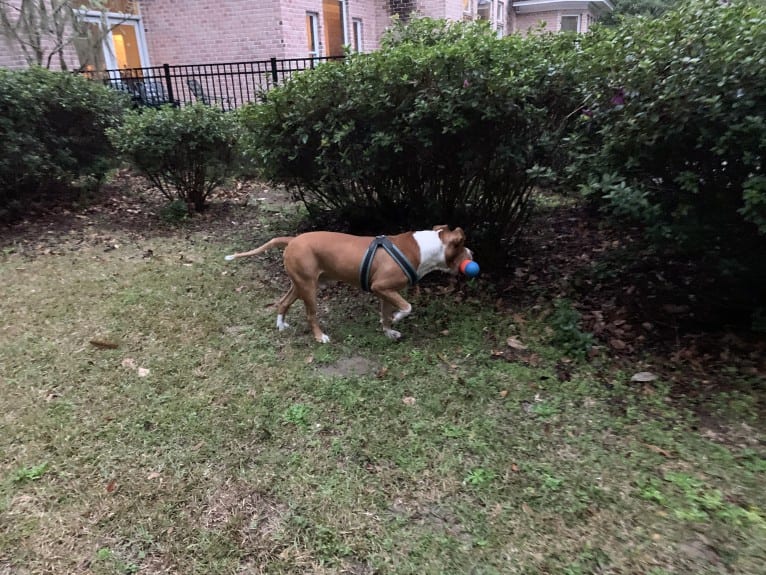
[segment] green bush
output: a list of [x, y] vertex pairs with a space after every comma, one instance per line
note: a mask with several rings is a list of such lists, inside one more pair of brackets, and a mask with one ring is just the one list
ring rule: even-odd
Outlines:
[[585, 129], [575, 141], [576, 158], [569, 173], [588, 176], [582, 187], [608, 214], [643, 222], [655, 242], [689, 250], [738, 257], [761, 245], [766, 234], [766, 179], [763, 161], [766, 143], [766, 10], [763, 3], [745, 0], [722, 3], [715, 0], [692, 0], [656, 19], [633, 19], [583, 38], [579, 62], [586, 113], [580, 125]]
[[482, 258], [503, 258], [499, 246], [512, 241], [529, 211], [531, 190], [546, 177], [551, 155], [576, 105], [566, 60], [572, 53], [574, 36], [510, 37], [498, 39], [488, 26], [421, 19], [392, 29], [376, 53], [353, 55], [341, 63], [328, 63], [296, 76], [281, 88], [269, 92], [264, 103], [247, 108], [243, 114], [249, 155], [257, 160], [266, 177], [295, 191], [315, 218], [331, 217], [357, 232], [429, 227], [445, 223], [467, 227], [473, 246], [483, 250]]
[[65, 192], [97, 187], [112, 166], [114, 152], [105, 134], [106, 129], [117, 124], [126, 103], [121, 95], [97, 83], [75, 75], [37, 68], [15, 71], [0, 68], [0, 217], [18, 215], [34, 201], [61, 201]]
[[171, 202], [178, 200], [184, 202], [190, 211], [202, 211], [210, 194], [234, 173], [238, 160], [238, 122], [236, 113], [224, 112], [215, 107], [202, 104], [195, 104], [181, 108], [166, 106], [154, 109], [142, 109], [127, 113], [121, 126], [109, 131], [109, 136], [114, 146], [140, 172]]

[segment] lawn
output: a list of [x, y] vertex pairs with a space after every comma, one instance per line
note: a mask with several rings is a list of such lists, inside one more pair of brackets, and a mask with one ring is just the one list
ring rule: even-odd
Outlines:
[[[271, 191], [259, 190], [248, 203], [230, 197], [193, 222], [162, 223], [152, 204], [125, 197], [78, 213], [58, 213], [51, 224], [32, 223], [3, 228], [0, 245], [0, 574], [63, 573], [123, 574], [314, 573], [384, 574], [544, 573], [579, 574], [762, 573], [766, 558], [766, 446], [763, 373], [727, 357], [702, 366], [668, 369], [666, 361], [647, 352], [617, 355], [606, 345], [592, 359], [565, 359], [561, 346], [552, 346], [551, 300], [506, 300], [488, 280], [455, 280], [439, 274], [410, 297], [414, 313], [401, 324], [406, 340], [395, 344], [381, 334], [372, 297], [338, 285], [322, 289], [319, 318], [333, 341], [321, 346], [310, 338], [300, 303], [290, 312], [291, 329], [276, 332], [274, 303], [286, 286], [278, 252], [228, 264], [222, 255], [253, 246], [296, 225], [296, 208], [269, 200]], [[631, 381], [638, 371], [658, 375], [650, 381]]]

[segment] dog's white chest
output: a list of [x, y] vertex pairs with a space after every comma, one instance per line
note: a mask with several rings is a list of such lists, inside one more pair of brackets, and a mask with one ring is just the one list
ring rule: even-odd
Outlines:
[[417, 270], [418, 277], [421, 278], [431, 272], [437, 270], [447, 271], [448, 269], [446, 262], [444, 245], [438, 231], [425, 230], [414, 232], [413, 236], [419, 246], [420, 254], [420, 263]]

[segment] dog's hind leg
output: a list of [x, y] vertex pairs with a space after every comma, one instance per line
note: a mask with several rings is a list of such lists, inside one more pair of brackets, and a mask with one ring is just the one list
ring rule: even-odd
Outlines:
[[298, 297], [294, 283], [291, 282], [291, 285], [289, 289], [282, 297], [278, 303], [277, 310], [278, 308], [278, 313], [276, 323], [276, 327], [281, 331], [289, 327], [289, 325], [284, 320], [285, 316], [291, 305], [295, 302]]
[[313, 335], [316, 341], [320, 343], [326, 343], [330, 342], [330, 338], [322, 330], [318, 322], [317, 315], [317, 305], [316, 298], [317, 288], [316, 281], [311, 284], [301, 288], [297, 293], [297, 297], [303, 300], [306, 311], [308, 322]]

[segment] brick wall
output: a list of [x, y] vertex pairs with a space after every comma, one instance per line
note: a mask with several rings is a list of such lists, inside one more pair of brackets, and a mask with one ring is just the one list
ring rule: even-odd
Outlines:
[[[5, 67], [15, 69], [27, 67], [27, 62], [19, 45], [9, 43], [5, 39], [0, 37], [0, 67]], [[65, 63], [68, 69], [75, 69], [80, 65], [74, 47], [68, 47], [64, 52]], [[59, 57], [57, 56], [51, 60], [51, 69], [59, 69]], [[16, 6], [20, 5], [20, 0], [8, 0], [7, 4], [12, 8]], [[52, 41], [46, 45], [53, 46]]]
[[[306, 22], [307, 11], [318, 14], [320, 54], [325, 54], [323, 0], [140, 0], [139, 5], [151, 64], [193, 64], [261, 60], [271, 58], [300, 58], [309, 56]], [[369, 52], [379, 47], [379, 37], [390, 26], [392, 14], [408, 17], [416, 14], [430, 17], [460, 20], [463, 16], [463, 0], [347, 0], [347, 21], [349, 42], [353, 33], [352, 23], [356, 18], [362, 22], [363, 50]], [[507, 0], [506, 31], [525, 33], [543, 20], [547, 22], [546, 31], [558, 31], [562, 12], [556, 11], [517, 15], [511, 6], [511, 0]], [[22, 67], [26, 64], [18, 49], [7, 46], [0, 41], [0, 66]], [[581, 32], [586, 32], [593, 16], [586, 11], [581, 14]], [[77, 59], [72, 48], [66, 57], [70, 67], [77, 67]]]
[[[322, 0], [140, 0], [141, 10], [151, 60], [154, 65], [165, 63], [176, 64], [263, 60], [271, 57], [284, 58], [301, 58], [309, 56], [306, 20], [307, 12], [318, 14], [318, 37], [321, 55], [327, 54], [324, 44], [324, 20]], [[380, 0], [348, 0], [347, 9], [349, 42], [352, 36], [352, 21], [359, 18], [362, 22], [362, 36], [364, 51], [371, 51], [378, 47], [378, 39], [381, 32], [378, 17]]]
[[406, 21], [410, 18], [416, 10], [417, 6], [417, 0], [387, 0], [386, 4], [388, 13], [392, 16], [398, 16], [401, 20]]
[[164, 63], [181, 64], [212, 63], [226, 61], [241, 61], [263, 59], [273, 56], [281, 58], [284, 52], [284, 44], [279, 9], [279, 0], [244, 1], [240, 0], [140, 0], [140, 7], [151, 63], [157, 65]]

